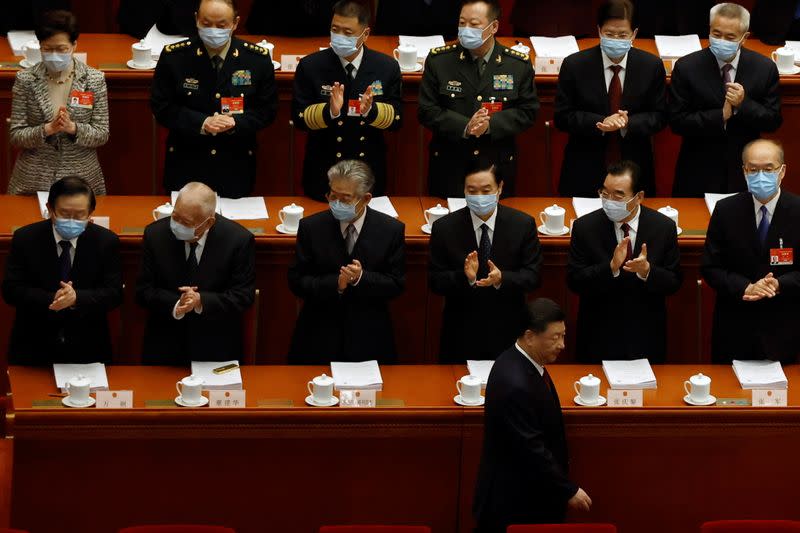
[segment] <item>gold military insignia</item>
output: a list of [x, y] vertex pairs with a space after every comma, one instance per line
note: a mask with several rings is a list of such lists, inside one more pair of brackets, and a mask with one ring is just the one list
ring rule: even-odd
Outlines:
[[182, 41], [165, 46], [164, 49], [165, 52], [170, 52], [187, 47], [191, 45], [191, 39], [186, 40]]
[[501, 64], [502, 62], [502, 56], [498, 55], [496, 58], [496, 63]]
[[504, 48], [503, 53], [510, 56], [523, 61], [530, 61], [529, 55], [510, 48]]
[[453, 86], [455, 87], [459, 87], [463, 84], [459, 81], [455, 80], [450, 80], [452, 81], [448, 81], [447, 85]]
[[465, 55], [463, 51], [462, 51], [459, 56], [460, 60], [464, 60], [465, 59]]
[[198, 56], [202, 56], [203, 54], [201, 47], [200, 49], [199, 47], [196, 51], [196, 55]]
[[455, 50], [457, 48], [455, 44], [451, 45], [447, 45], [434, 48], [430, 50], [429, 54], [434, 55], [440, 54], [441, 53]]
[[244, 42], [244, 47], [247, 49], [260, 55], [267, 56], [269, 55], [269, 51], [267, 49], [249, 42]]
[[233, 57], [239, 57], [239, 52], [238, 48], [236, 49], [234, 49], [233, 53]]

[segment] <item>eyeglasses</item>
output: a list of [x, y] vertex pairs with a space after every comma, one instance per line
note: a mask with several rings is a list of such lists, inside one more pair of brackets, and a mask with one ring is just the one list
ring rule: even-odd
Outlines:
[[604, 37], [611, 39], [627, 40], [631, 40], [634, 34], [627, 32], [622, 32], [618, 33], [610, 32], [603, 32], [600, 34]]
[[337, 200], [343, 203], [348, 204], [357, 204], [360, 198], [349, 195], [340, 195], [331, 191], [327, 193], [326, 197], [330, 203]]
[[628, 202], [633, 199], [635, 195], [630, 197], [626, 199], [625, 196], [615, 193], [609, 193], [604, 189], [598, 189], [597, 193], [600, 198], [608, 200], [609, 199], [616, 201], [624, 201]]
[[743, 166], [743, 169], [746, 174], [753, 174], [762, 171], [770, 173], [771, 172], [777, 172], [782, 169], [783, 165], [776, 167], [770, 165], [763, 168], [756, 168], [745, 166]]
[[66, 45], [60, 46], [53, 46], [55, 47], [43, 46], [41, 48], [41, 53], [68, 53], [71, 51], [71, 47]]

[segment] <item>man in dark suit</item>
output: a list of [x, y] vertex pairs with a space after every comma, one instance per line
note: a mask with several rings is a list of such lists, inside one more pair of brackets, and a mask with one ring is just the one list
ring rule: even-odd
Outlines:
[[735, 4], [719, 4], [712, 9], [709, 48], [687, 55], [676, 62], [672, 73], [669, 106], [671, 129], [683, 138], [676, 167], [673, 191], [674, 197], [702, 197], [705, 192], [724, 193], [741, 191], [745, 187], [741, 177], [741, 151], [746, 143], [760, 137], [761, 133], [774, 131], [782, 124], [778, 71], [771, 59], [742, 47], [748, 36], [749, 16], [747, 10]]
[[378, 1], [376, 21], [376, 34], [387, 35], [393, 36], [402, 35], [420, 36], [441, 35], [449, 40], [455, 37], [457, 24], [462, 0], [406, 0], [400, 1]]
[[465, 175], [473, 168], [496, 165], [498, 180], [504, 182], [506, 195], [513, 195], [516, 172], [516, 136], [533, 125], [539, 108], [539, 103], [534, 83], [534, 73], [529, 56], [497, 43], [495, 37], [499, 27], [500, 7], [497, 0], [470, 0], [463, 3], [459, 20], [459, 43], [432, 49], [427, 58], [420, 88], [418, 117], [421, 124], [433, 132], [429, 152], [428, 188], [431, 196], [456, 197], [463, 195]]
[[147, 35], [154, 24], [161, 33], [168, 35], [196, 36], [197, 30], [195, 16], [197, 10], [198, 0], [121, 0], [117, 18], [121, 32], [141, 39]]
[[323, 202], [328, 189], [327, 171], [334, 164], [346, 159], [364, 160], [372, 169], [376, 177], [375, 196], [385, 195], [386, 179], [386, 147], [383, 131], [399, 129], [401, 122], [401, 75], [397, 61], [383, 54], [368, 49], [365, 44], [369, 36], [370, 9], [364, 4], [353, 0], [342, 0], [335, 5], [331, 28], [331, 47], [302, 58], [295, 73], [292, 112], [294, 123], [300, 130], [309, 131], [303, 169], [303, 188], [306, 195]]
[[786, 173], [782, 146], [774, 141], [759, 140], [747, 145], [743, 153], [743, 169], [748, 190], [718, 202], [713, 212], [707, 232], [701, 270], [704, 279], [716, 292], [712, 337], [712, 356], [715, 363], [729, 362], [734, 359], [771, 359], [794, 364], [800, 351], [800, 268], [795, 255], [800, 247], [800, 197], [779, 188]]
[[396, 356], [392, 323], [388, 303], [403, 292], [405, 281], [404, 224], [366, 206], [372, 197], [370, 190], [375, 180], [368, 166], [361, 161], [347, 160], [336, 164], [328, 171], [330, 209], [301, 220], [297, 236], [296, 257], [288, 275], [290, 288], [304, 303], [296, 324], [289, 355], [291, 364], [327, 364], [331, 361], [359, 361], [375, 359], [382, 363], [394, 362]]
[[266, 49], [230, 36], [238, 25], [239, 18], [231, 0], [202, 0], [198, 8], [197, 19], [199, 37], [166, 46], [160, 58], [153, 78], [151, 98], [152, 111], [159, 124], [169, 129], [164, 172], [164, 185], [167, 191], [177, 190], [190, 181], [199, 181], [207, 184], [221, 196], [236, 198], [252, 193], [256, 174], [257, 132], [271, 123], [277, 114], [277, 92], [272, 62]]
[[567, 444], [559, 398], [546, 366], [554, 362], [564, 347], [565, 334], [564, 313], [554, 301], [541, 298], [526, 305], [525, 321], [519, 329], [515, 345], [503, 352], [495, 362], [488, 378], [484, 415], [484, 442], [473, 506], [473, 511], [477, 521], [476, 533], [505, 533], [507, 526], [513, 524], [550, 524], [564, 522], [567, 508], [589, 512], [592, 502], [588, 494], [568, 478], [569, 462]]
[[433, 292], [445, 297], [439, 361], [443, 363], [462, 363], [469, 359], [493, 359], [513, 341], [525, 316], [524, 306], [527, 295], [539, 286], [542, 255], [534, 219], [525, 213], [497, 204], [504, 184], [497, 179], [494, 166], [466, 175], [464, 191], [467, 207], [440, 218], [433, 225], [430, 243], [429, 284]]
[[14, 232], [2, 287], [3, 299], [17, 309], [8, 352], [10, 364], [30, 365], [60, 363], [111, 362], [111, 345], [107, 317], [109, 311], [119, 306], [122, 300], [122, 280], [118, 237], [113, 233], [89, 221], [96, 204], [93, 190], [82, 178], [65, 177], [51, 185], [47, 205], [50, 218], [21, 228]]
[[655, 195], [655, 175], [651, 137], [667, 124], [665, 74], [662, 61], [654, 55], [631, 47], [637, 33], [633, 26], [634, 8], [629, 0], [608, 0], [599, 8], [597, 21], [601, 45], [571, 55], [565, 58], [560, 71], [554, 114], [555, 126], [570, 135], [565, 151], [558, 191], [563, 196], [592, 197], [602, 184], [607, 166], [621, 159], [633, 160], [642, 168], [642, 188], [647, 195]]
[[783, 46], [787, 40], [800, 40], [800, 0], [756, 0], [753, 12], [753, 21], [752, 25], [754, 36], [767, 44]]
[[277, 2], [273, 0], [253, 0], [251, 10], [246, 23], [246, 29], [250, 35], [259, 35], [301, 37], [313, 37], [327, 35], [330, 29], [330, 18], [332, 7], [337, 0], [305, 0], [282, 2]]
[[[598, 363], [604, 359], [635, 359], [645, 357], [656, 363], [663, 363], [666, 355], [666, 312], [665, 297], [675, 293], [681, 285], [680, 257], [675, 223], [667, 217], [642, 205], [645, 195], [640, 186], [640, 170], [634, 162], [624, 161], [610, 166], [603, 186], [599, 192], [604, 207], [574, 221], [567, 267], [567, 281], [569, 288], [580, 296], [577, 330], [577, 360], [586, 363]], [[610, 331], [619, 330], [622, 323], [624, 331], [623, 335], [609, 335]]]
[[242, 313], [254, 302], [255, 284], [254, 236], [237, 223], [215, 214], [216, 196], [210, 188], [198, 182], [191, 182], [181, 189], [171, 216], [150, 224], [144, 232], [142, 266], [136, 289], [137, 302], [149, 311], [143, 342], [143, 356], [145, 364], [186, 365], [193, 361], [219, 361], [242, 358]]

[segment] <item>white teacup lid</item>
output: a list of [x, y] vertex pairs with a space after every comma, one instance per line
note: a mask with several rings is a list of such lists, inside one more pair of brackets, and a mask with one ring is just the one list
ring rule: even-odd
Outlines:
[[561, 207], [556, 204], [553, 205], [548, 207], [544, 210], [546, 214], [551, 215], [559, 215], [564, 213], [565, 209]]
[[588, 374], [588, 375], [580, 378], [580, 384], [590, 386], [599, 385], [600, 381], [600, 379], [596, 377], [592, 374]]
[[281, 210], [287, 213], [302, 213], [305, 209], [301, 206], [299, 206], [294, 203], [290, 204], [292, 205], [284, 206]]
[[91, 382], [90, 378], [82, 375], [76, 375], [68, 380], [69, 385], [76, 387], [80, 387], [89, 386]]
[[205, 382], [201, 377], [190, 375], [191, 376], [184, 377], [181, 381], [184, 385], [189, 386], [194, 386], [201, 385]]
[[677, 209], [671, 207], [671, 206], [668, 205], [666, 206], [658, 209], [659, 212], [663, 214], [670, 213], [676, 213]]
[[468, 385], [476, 385], [481, 383], [481, 381], [480, 377], [473, 375], [469, 374], [471, 375], [466, 375], [462, 377], [460, 381]]
[[314, 377], [312, 381], [316, 385], [323, 386], [327, 386], [333, 384], [333, 378], [328, 376], [323, 373], [322, 375]]
[[156, 206], [156, 211], [163, 212], [172, 212], [173, 208], [173, 206], [168, 202], [166, 203], [161, 205], [157, 207]]
[[441, 204], [437, 204], [436, 206], [428, 209], [429, 213], [438, 215], [441, 214], [447, 214], [449, 213], [449, 209], [445, 207], [444, 208]]
[[690, 377], [690, 382], [693, 384], [702, 385], [710, 383], [711, 379], [707, 376], [701, 373], [696, 374]]

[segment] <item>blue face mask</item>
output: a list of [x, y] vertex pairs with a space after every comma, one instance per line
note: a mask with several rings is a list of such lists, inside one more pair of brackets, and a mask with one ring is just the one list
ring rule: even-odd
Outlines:
[[740, 45], [740, 41], [734, 42], [709, 36], [709, 47], [714, 56], [720, 61], [729, 61], [735, 56], [738, 51]]
[[779, 186], [778, 180], [780, 171], [769, 172], [761, 170], [755, 173], [746, 174], [746, 178], [749, 192], [757, 199], [762, 200], [766, 200], [771, 198], [777, 193]]
[[223, 48], [230, 39], [232, 34], [232, 29], [211, 27], [198, 27], [198, 34], [201, 40], [208, 48], [215, 49]]
[[350, 204], [342, 202], [339, 200], [335, 200], [328, 203], [334, 218], [341, 222], [348, 222], [354, 220], [356, 217], [356, 204]]
[[482, 29], [478, 28], [464, 27], [458, 27], [458, 38], [461, 45], [468, 50], [474, 50], [481, 47], [488, 38], [483, 38], [483, 33], [488, 27]]
[[600, 46], [603, 53], [610, 58], [614, 59], [624, 57], [632, 47], [632, 41], [624, 39], [613, 39], [600, 36]]
[[332, 32], [330, 35], [331, 39], [330, 44], [336, 55], [342, 58], [349, 57], [358, 53], [358, 40], [364, 35], [364, 31], [360, 36], [348, 36]]
[[170, 218], [170, 227], [174, 235], [178, 240], [183, 241], [190, 241], [195, 239], [196, 228], [189, 227], [177, 222], [174, 218]]
[[52, 72], [63, 72], [67, 70], [72, 63], [72, 52], [60, 53], [53, 52], [51, 53], [42, 53], [42, 60], [48, 70]]
[[80, 236], [84, 231], [88, 223], [88, 220], [81, 220], [56, 218], [54, 224], [57, 232], [64, 240], [71, 240]]
[[619, 201], [606, 198], [601, 198], [602, 202], [602, 207], [608, 218], [614, 222], [620, 222], [629, 216], [632, 212], [628, 209], [628, 205], [633, 199], [626, 201]]
[[465, 195], [466, 204], [471, 211], [477, 216], [489, 216], [495, 209], [498, 202], [498, 194], [487, 194], [485, 195]]

